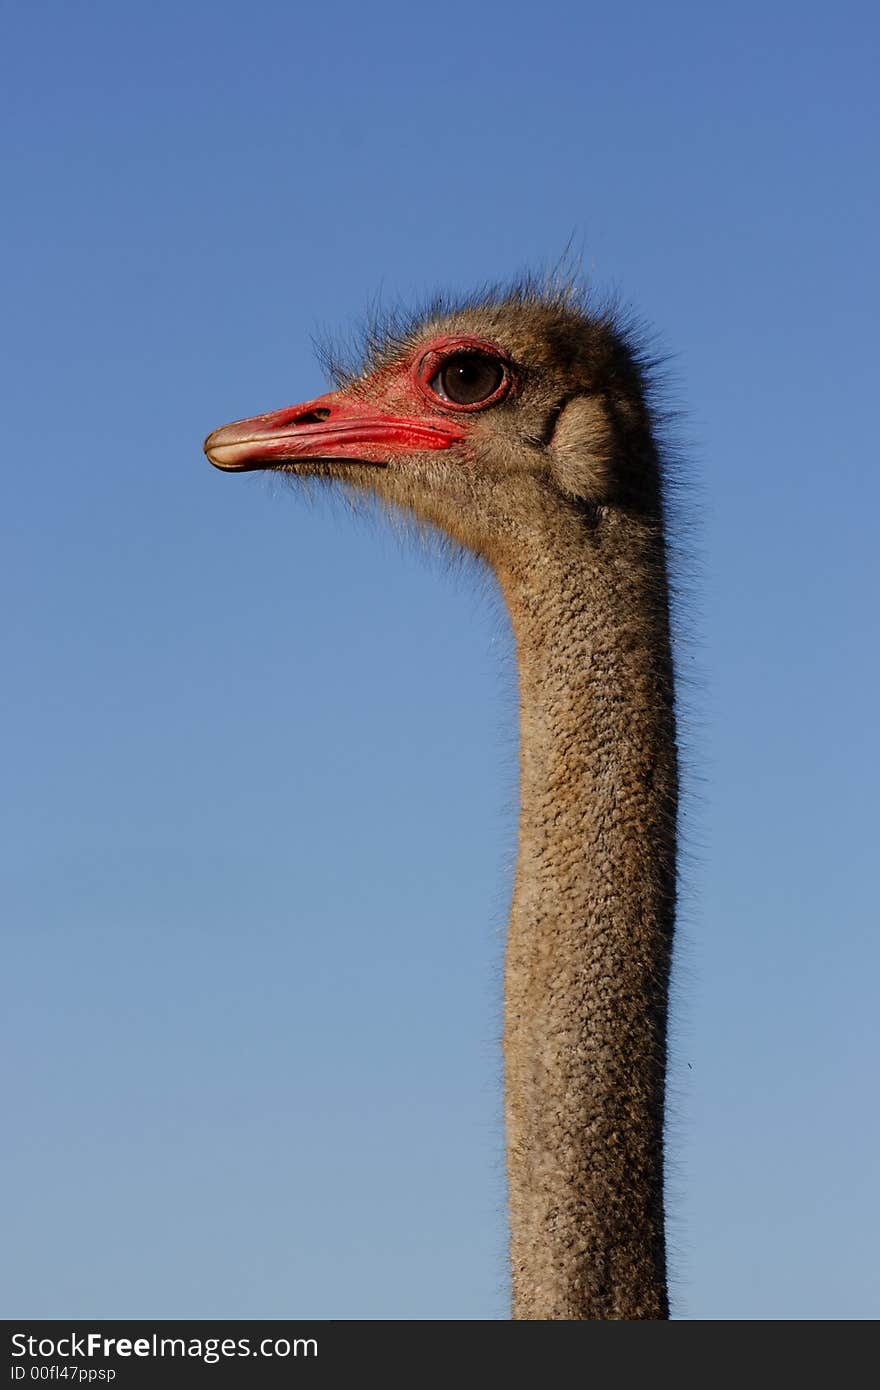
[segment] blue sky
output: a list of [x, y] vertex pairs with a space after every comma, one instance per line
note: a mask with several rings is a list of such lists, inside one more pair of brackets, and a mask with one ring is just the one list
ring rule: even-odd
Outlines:
[[686, 892], [674, 995], [670, 1223], [675, 1311], [684, 1318], [864, 1318], [876, 1316], [877, 683], [876, 605], [877, 11], [866, 4], [436, 6], [111, 4], [5, 6], [3, 288], [6, 498], [2, 521], [5, 644], [2, 863], [7, 1143], [2, 1161], [4, 1316], [490, 1318], [507, 1315], [499, 1046], [501, 954], [516, 827], [515, 669], [505, 616], [490, 587], [322, 499], [311, 503], [261, 476], [221, 477], [202, 458], [203, 436], [225, 421], [313, 396], [325, 386], [310, 339], [349, 332], [377, 293], [389, 305], [547, 265], [572, 241], [597, 288], [621, 290], [671, 352], [700, 561], [686, 618]]

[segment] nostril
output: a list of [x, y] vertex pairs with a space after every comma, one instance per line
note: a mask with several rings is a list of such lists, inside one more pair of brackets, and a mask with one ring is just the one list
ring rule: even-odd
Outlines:
[[296, 416], [291, 422], [295, 426], [319, 423], [327, 420], [332, 412], [329, 408], [318, 408], [301, 414]]

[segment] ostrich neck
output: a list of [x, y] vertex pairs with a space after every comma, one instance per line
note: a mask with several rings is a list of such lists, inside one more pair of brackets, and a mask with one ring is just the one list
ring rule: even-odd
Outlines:
[[662, 1152], [668, 977], [674, 913], [677, 780], [665, 556], [660, 522], [608, 510], [591, 520], [569, 517], [529, 541], [513, 565], [497, 566], [517, 639], [521, 706], [521, 810], [518, 865], [507, 947], [505, 1050], [508, 1163], [514, 1317], [528, 1319], [627, 1319], [667, 1317]]

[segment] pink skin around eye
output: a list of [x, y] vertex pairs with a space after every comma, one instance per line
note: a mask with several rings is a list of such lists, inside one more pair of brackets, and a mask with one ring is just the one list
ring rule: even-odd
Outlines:
[[[446, 337], [435, 340], [425, 347], [412, 367], [411, 378], [424, 397], [434, 405], [440, 404], [443, 409], [464, 413], [474, 413], [496, 404], [506, 396], [514, 383], [512, 365], [506, 354], [495, 343], [475, 337], [465, 336], [461, 337]], [[446, 362], [452, 357], [468, 353], [478, 354], [495, 360], [502, 369], [503, 375], [496, 390], [484, 399], [473, 403], [458, 403], [438, 395], [431, 385]]]

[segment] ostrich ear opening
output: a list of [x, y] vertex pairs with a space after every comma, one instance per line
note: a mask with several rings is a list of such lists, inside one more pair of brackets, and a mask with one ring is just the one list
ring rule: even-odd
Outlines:
[[613, 451], [613, 431], [602, 397], [580, 395], [570, 400], [563, 408], [558, 418], [548, 449], [552, 473], [561, 490], [574, 498], [596, 502], [607, 499], [611, 484], [611, 462]]

